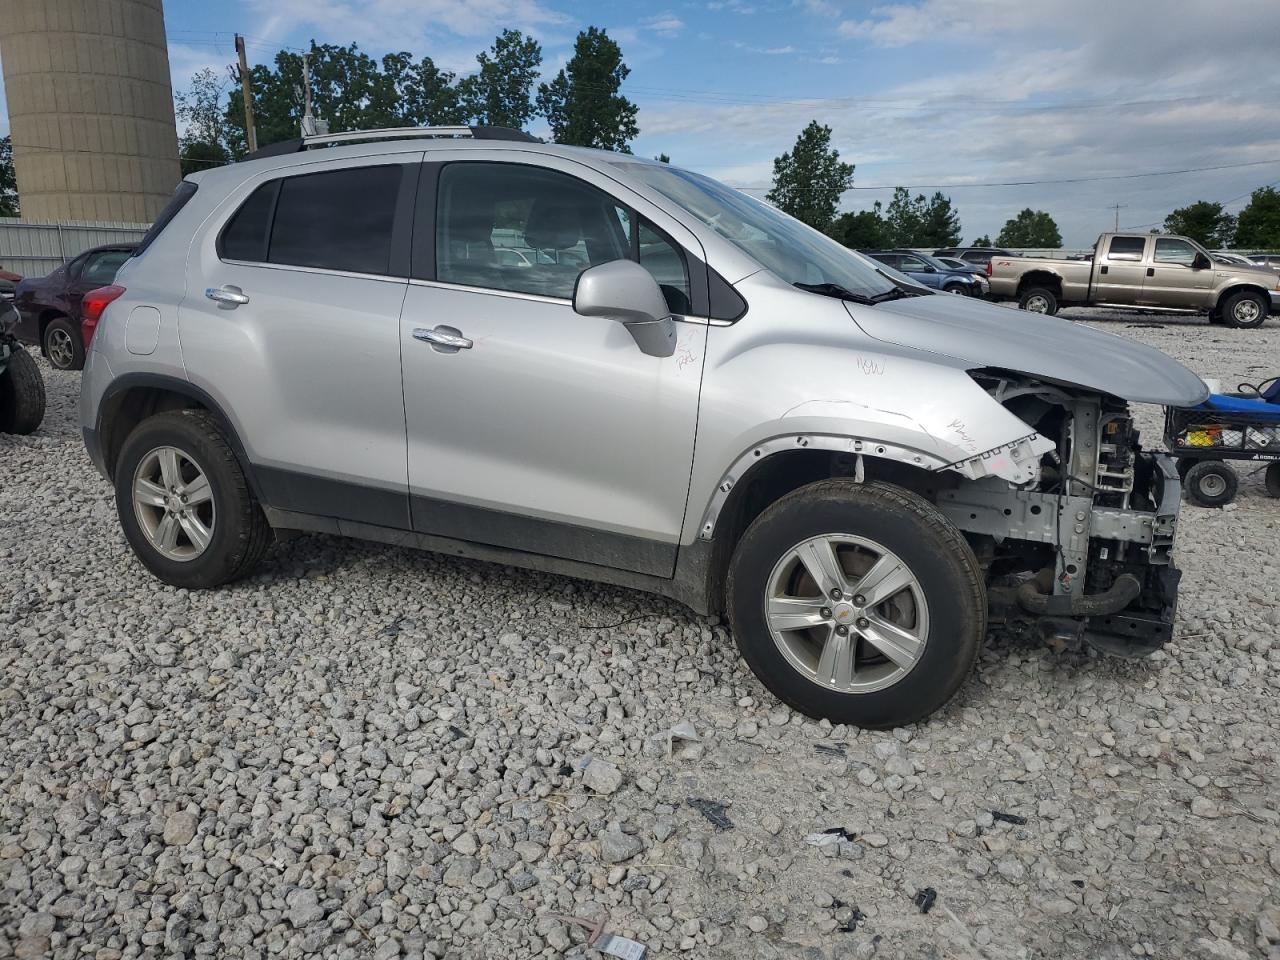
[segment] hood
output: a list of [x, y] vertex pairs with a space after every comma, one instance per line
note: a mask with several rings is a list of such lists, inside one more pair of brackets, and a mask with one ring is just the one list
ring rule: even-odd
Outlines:
[[1208, 388], [1196, 373], [1154, 348], [1068, 320], [948, 295], [912, 297], [871, 306], [845, 303], [851, 315], [865, 333], [881, 341], [959, 359], [975, 368], [1003, 369], [1109, 394], [1133, 402], [1183, 407], [1196, 405], [1208, 397]]

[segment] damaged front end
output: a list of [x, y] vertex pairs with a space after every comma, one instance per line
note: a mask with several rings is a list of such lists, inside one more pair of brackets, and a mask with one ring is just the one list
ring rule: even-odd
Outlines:
[[1142, 450], [1126, 402], [1113, 397], [1000, 372], [979, 371], [972, 376], [994, 399], [1034, 430], [1035, 436], [993, 456], [1020, 458], [1017, 469], [982, 470], [980, 465], [953, 465], [953, 471], [978, 478], [938, 492], [938, 507], [968, 536], [986, 569], [992, 622], [1035, 627], [1043, 636], [1081, 636], [1102, 651], [1127, 656], [1148, 655], [1171, 639], [1180, 573], [1170, 559], [1182, 487], [1171, 457]]

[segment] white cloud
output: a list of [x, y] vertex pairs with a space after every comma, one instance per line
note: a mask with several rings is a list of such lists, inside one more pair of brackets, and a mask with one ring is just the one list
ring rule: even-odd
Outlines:
[[665, 37], [676, 36], [686, 25], [676, 16], [669, 12], [665, 12], [651, 17], [641, 22], [643, 27]]

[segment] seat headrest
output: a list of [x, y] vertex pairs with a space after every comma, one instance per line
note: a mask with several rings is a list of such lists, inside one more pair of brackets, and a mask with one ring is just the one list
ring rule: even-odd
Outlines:
[[582, 225], [584, 221], [584, 198], [564, 192], [553, 192], [538, 197], [532, 206], [525, 228], [525, 240], [533, 249], [562, 251], [573, 247], [583, 239]]

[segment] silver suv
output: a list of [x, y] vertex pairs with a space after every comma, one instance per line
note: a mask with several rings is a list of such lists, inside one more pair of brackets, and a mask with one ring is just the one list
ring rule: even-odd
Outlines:
[[1171, 637], [1178, 573], [1170, 561], [1181, 483], [1168, 458], [1141, 451], [1125, 401], [1193, 405], [1207, 395], [1201, 379], [1155, 350], [1080, 325], [925, 291], [765, 204], [698, 174], [631, 156], [544, 144], [512, 130], [454, 128], [347, 135], [284, 144], [265, 155], [191, 176], [108, 290], [84, 376], [81, 417], [88, 453], [114, 486], [121, 525], [140, 561], [166, 584], [207, 589], [251, 573], [275, 531], [317, 531], [417, 547], [620, 584], [676, 598], [701, 614], [726, 613], [745, 661], [778, 698], [812, 716], [875, 728], [910, 723], [942, 707], [962, 684], [992, 623], [1079, 638], [1116, 653], [1150, 653]]

